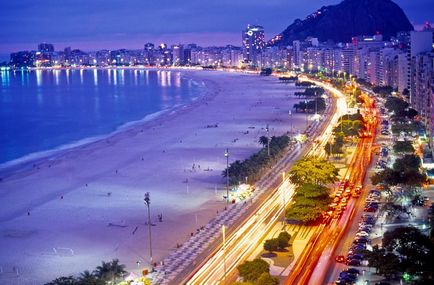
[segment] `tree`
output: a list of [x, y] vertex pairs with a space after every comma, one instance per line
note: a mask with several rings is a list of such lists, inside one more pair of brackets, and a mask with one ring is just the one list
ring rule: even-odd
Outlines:
[[414, 153], [415, 150], [411, 142], [409, 141], [396, 141], [393, 147], [394, 152], [399, 153]]
[[410, 135], [418, 131], [418, 124], [415, 122], [408, 123], [406, 122], [394, 122], [396, 123], [392, 124], [392, 133], [397, 135], [403, 133]]
[[371, 181], [373, 185], [385, 184], [387, 185], [394, 186], [399, 184], [400, 182], [400, 176], [398, 172], [390, 168], [385, 168], [385, 169], [379, 172], [378, 172], [371, 176]]
[[255, 285], [278, 285], [279, 283], [279, 282], [278, 278], [272, 276], [268, 273], [262, 273], [255, 283]]
[[431, 265], [431, 261], [434, 256], [433, 245], [429, 237], [423, 234], [419, 229], [412, 227], [400, 227], [390, 231], [386, 232], [383, 237], [383, 247], [390, 252], [397, 252], [401, 258], [402, 270], [409, 273], [414, 274], [425, 271], [434, 271]]
[[[245, 181], [245, 177], [249, 177], [250, 181], [253, 183], [258, 179], [259, 179], [264, 172], [273, 161], [281, 156], [290, 142], [289, 137], [285, 135], [277, 137], [273, 136], [269, 142], [270, 152], [269, 156], [265, 147], [258, 152], [252, 155], [248, 158], [242, 161], [238, 160], [232, 163], [229, 167], [229, 180], [231, 184], [237, 185]], [[227, 174], [226, 169], [222, 172], [222, 176], [226, 177]]]
[[265, 261], [261, 259], [256, 259], [252, 261], [247, 261], [237, 267], [239, 274], [243, 279], [245, 281], [251, 281], [255, 282], [263, 273], [269, 273], [269, 264]]
[[324, 159], [316, 157], [308, 157], [297, 161], [290, 170], [289, 175], [291, 182], [295, 184], [300, 185], [304, 183], [308, 183], [312, 184], [323, 185], [335, 182], [338, 177], [338, 169], [332, 164], [328, 162]]
[[412, 154], [407, 154], [400, 158], [396, 159], [394, 165], [393, 163], [393, 168], [395, 171], [402, 172], [418, 172], [421, 165], [421, 161], [420, 159], [421, 158], [416, 155]]
[[374, 245], [372, 251], [366, 250], [363, 253], [366, 257], [368, 261], [368, 265], [371, 267], [377, 268], [376, 269], [376, 273], [378, 274], [379, 267], [380, 267], [383, 262], [385, 253], [386, 252], [385, 249], [381, 248], [377, 245]]
[[[417, 170], [412, 169], [409, 166], [409, 169], [405, 169], [407, 166], [403, 165], [404, 161], [398, 161], [397, 167], [397, 170], [389, 168], [385, 168], [385, 169], [379, 172], [374, 174], [371, 178], [372, 184], [375, 185], [382, 184], [386, 186], [386, 187], [399, 185], [411, 187], [420, 186], [426, 181], [426, 175], [421, 173]], [[400, 171], [404, 169], [405, 171]]]
[[394, 91], [393, 87], [389, 86], [376, 86], [371, 90], [376, 93], [380, 95], [385, 96], [389, 95]]
[[95, 272], [96, 276], [105, 281], [110, 281], [115, 282], [117, 278], [121, 277], [126, 273], [125, 269], [125, 265], [121, 264], [119, 264], [119, 260], [118, 259], [114, 259], [110, 262], [105, 262], [103, 261], [101, 265], [96, 268]]
[[77, 285], [77, 280], [72, 276], [69, 276], [65, 277], [61, 277], [57, 278], [54, 280], [50, 282], [45, 284], [46, 285]]
[[339, 133], [335, 134], [336, 137], [334, 143], [328, 142], [326, 144], [324, 147], [324, 148], [326, 152], [329, 156], [333, 154], [335, 155], [344, 153], [343, 152], [344, 140], [344, 134], [343, 133]]
[[402, 99], [397, 97], [388, 97], [386, 101], [385, 106], [389, 111], [394, 113], [394, 118], [401, 118], [406, 117], [409, 104]]
[[276, 239], [269, 239], [265, 241], [263, 246], [264, 250], [269, 251], [271, 253], [278, 250], [279, 248], [279, 241]]
[[93, 273], [91, 273], [91, 272], [87, 270], [83, 272], [79, 278], [78, 281], [77, 285], [104, 285], [106, 284], [105, 281], [104, 281], [98, 277]]
[[341, 132], [345, 135], [344, 136], [350, 137], [358, 136], [361, 131], [364, 127], [364, 125], [363, 121], [359, 120], [343, 120], [339, 122], [339, 125], [334, 128], [333, 131], [335, 135]]
[[266, 136], [261, 136], [259, 139], [259, 143], [264, 147], [266, 147], [268, 144], [268, 137]]
[[278, 247], [282, 250], [289, 246], [289, 242], [291, 238], [291, 236], [288, 232], [284, 231], [280, 232], [277, 239], [278, 241]]

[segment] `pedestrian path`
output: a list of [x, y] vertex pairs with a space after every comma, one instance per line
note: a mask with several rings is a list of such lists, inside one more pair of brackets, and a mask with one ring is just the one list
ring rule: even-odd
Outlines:
[[[221, 212], [204, 227], [197, 232], [186, 242], [168, 256], [155, 268], [155, 272], [151, 274], [152, 283], [162, 285], [169, 284], [173, 284], [173, 280], [181, 275], [188, 268], [195, 264], [198, 256], [205, 252], [206, 249], [221, 236], [221, 231], [222, 225], [229, 226], [233, 225], [238, 218], [247, 212], [263, 193], [272, 187], [277, 181], [281, 179], [281, 173], [288, 170], [291, 163], [302, 154], [303, 149], [299, 143], [293, 143], [289, 148], [288, 152], [273, 168], [256, 183], [256, 191], [245, 203], [241, 203], [228, 205], [227, 210]], [[312, 122], [306, 129], [306, 136], [309, 138], [316, 132], [322, 121], [317, 120]], [[298, 240], [300, 244], [311, 235], [311, 230], [304, 229]], [[330, 105], [328, 105], [325, 114], [328, 114], [330, 110]]]

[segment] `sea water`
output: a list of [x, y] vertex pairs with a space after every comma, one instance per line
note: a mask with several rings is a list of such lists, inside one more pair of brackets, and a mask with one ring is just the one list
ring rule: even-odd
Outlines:
[[52, 150], [64, 148], [83, 143], [92, 139], [111, 134], [131, 122], [152, 118], [166, 110], [171, 110], [177, 106], [187, 104], [203, 94], [203, 83], [195, 81], [184, 76], [181, 72], [172, 70], [123, 69], [84, 69], [62, 70], [54, 69], [52, 70], [10, 71], [0, 71], [0, 166], [5, 166], [43, 155]]

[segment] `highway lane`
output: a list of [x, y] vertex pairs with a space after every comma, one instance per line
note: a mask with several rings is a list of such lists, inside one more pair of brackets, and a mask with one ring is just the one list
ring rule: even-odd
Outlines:
[[[336, 278], [335, 274], [329, 272], [338, 272], [345, 267], [334, 262], [335, 252], [339, 245], [344, 243], [349, 247], [354, 237], [353, 235], [348, 235], [348, 228], [354, 225], [354, 221], [358, 221], [363, 211], [364, 203], [364, 198], [367, 194], [365, 190], [361, 198], [357, 200], [351, 199], [342, 217], [338, 221], [333, 220], [331, 224], [324, 230], [316, 240], [312, 250], [307, 249], [303, 254], [309, 256], [308, 260], [303, 267], [298, 268], [288, 279], [286, 284], [324, 284], [328, 283], [324, 279]], [[372, 137], [364, 138], [359, 141], [356, 151], [347, 173], [346, 177], [348, 177], [349, 181], [355, 185], [361, 185], [365, 179], [366, 171], [371, 161], [372, 147], [375, 139], [378, 122], [372, 99], [366, 98], [365, 113], [368, 122], [367, 131], [372, 134]]]
[[[225, 283], [224, 276], [225, 267], [228, 276], [233, 276], [237, 266], [246, 259], [258, 246], [262, 246], [262, 242], [263, 238], [272, 227], [279, 221], [284, 209], [282, 201], [282, 197], [285, 195], [286, 204], [290, 203], [294, 193], [294, 185], [290, 184], [287, 179], [283, 184], [279, 186], [263, 204], [255, 214], [248, 218], [242, 226], [227, 238], [226, 247], [220, 246], [210, 257], [194, 274], [186, 284], [220, 284]], [[342, 93], [327, 86], [327, 90], [331, 91], [337, 99], [336, 108], [337, 111], [329, 118], [324, 120], [325, 127], [321, 128], [316, 140], [308, 145], [308, 155], [324, 155], [323, 147], [328, 140], [333, 126], [329, 122], [336, 122], [341, 115], [346, 112], [346, 103]], [[308, 80], [306, 77], [302, 80]]]

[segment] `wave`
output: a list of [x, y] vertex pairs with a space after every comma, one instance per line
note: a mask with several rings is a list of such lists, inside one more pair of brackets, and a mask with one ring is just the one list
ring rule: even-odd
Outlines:
[[65, 144], [59, 146], [49, 150], [40, 151], [28, 154], [22, 157], [9, 161], [0, 164], [0, 171], [8, 168], [27, 163], [32, 162], [36, 162], [42, 159], [46, 159], [51, 158], [55, 159], [59, 154], [63, 154], [68, 151], [106, 139], [115, 136], [115, 135], [132, 129], [137, 126], [142, 124], [153, 120], [168, 112], [175, 113], [177, 108], [186, 104], [178, 104], [170, 108], [158, 111], [147, 115], [141, 119], [128, 122], [125, 123], [116, 128], [116, 130], [107, 134], [98, 135], [89, 137], [75, 141]]

